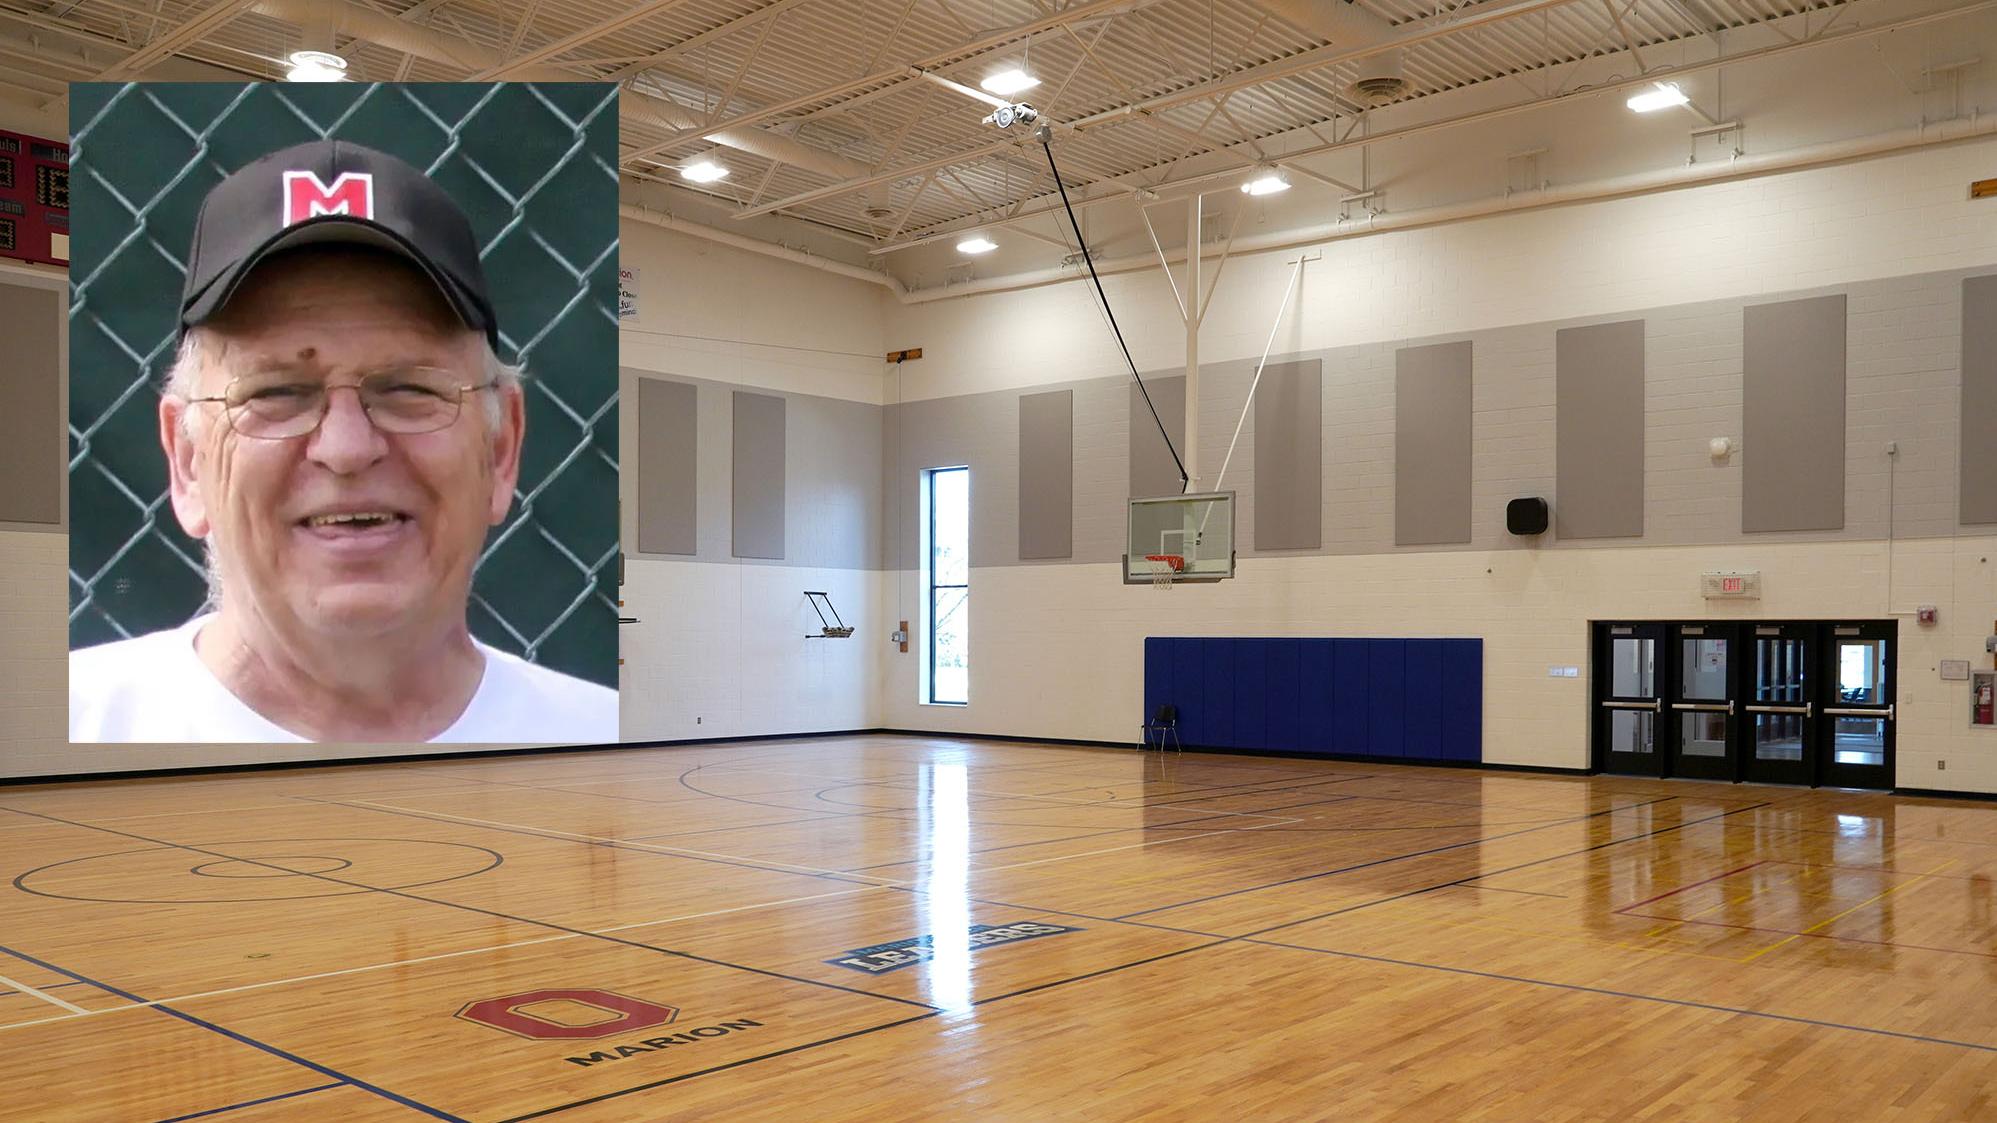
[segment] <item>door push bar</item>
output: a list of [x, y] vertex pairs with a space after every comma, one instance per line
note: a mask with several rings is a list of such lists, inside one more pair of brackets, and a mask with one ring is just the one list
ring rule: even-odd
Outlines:
[[1627, 702], [1607, 701], [1600, 703], [1604, 708], [1631, 710], [1644, 710], [1657, 711], [1661, 709], [1661, 700], [1654, 699], [1646, 702]]
[[1814, 703], [1806, 703], [1799, 706], [1783, 706], [1749, 705], [1744, 708], [1750, 713], [1812, 716], [1814, 712]]
[[1682, 711], [1707, 712], [1723, 712], [1731, 716], [1735, 713], [1735, 703], [1730, 700], [1724, 703], [1674, 703], [1672, 709]]
[[1895, 720], [1895, 704], [1888, 704], [1883, 709], [1875, 708], [1826, 708], [1823, 712], [1827, 715], [1863, 717], [1882, 717], [1889, 721]]

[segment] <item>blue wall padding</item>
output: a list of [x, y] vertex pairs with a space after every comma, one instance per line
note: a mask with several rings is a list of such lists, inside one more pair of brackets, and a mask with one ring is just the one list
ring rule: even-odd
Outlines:
[[1481, 761], [1483, 693], [1482, 639], [1148, 637], [1145, 641], [1144, 720], [1165, 703], [1179, 707], [1179, 733], [1186, 746], [1431, 761]]

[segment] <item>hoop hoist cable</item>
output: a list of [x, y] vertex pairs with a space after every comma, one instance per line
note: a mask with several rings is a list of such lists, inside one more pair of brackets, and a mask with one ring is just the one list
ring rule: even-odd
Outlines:
[[[1082, 256], [1126, 362], [1173, 460], [1180, 477], [1182, 492], [1191, 481], [1185, 467], [1142, 380], [1110, 306], [1068, 197], [1051, 149], [1051, 136], [1043, 134], [1041, 140], [1056, 184]], [[1197, 252], [1196, 246], [1190, 252]]]

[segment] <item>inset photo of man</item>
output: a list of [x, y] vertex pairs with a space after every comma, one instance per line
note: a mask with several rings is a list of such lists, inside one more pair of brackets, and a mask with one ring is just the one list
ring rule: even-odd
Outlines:
[[70, 737], [73, 742], [615, 743], [616, 739], [616, 137], [614, 86], [350, 86], [331, 90], [98, 85], [74, 87], [72, 178], [76, 209], [71, 326], [71, 586]]

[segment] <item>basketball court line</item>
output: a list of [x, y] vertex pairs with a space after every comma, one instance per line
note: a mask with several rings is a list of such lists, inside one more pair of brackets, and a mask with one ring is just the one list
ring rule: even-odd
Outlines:
[[1491, 972], [1468, 968], [1406, 960], [1363, 953], [1305, 946], [1258, 938], [1240, 937], [1246, 943], [1410, 968], [1444, 972], [1486, 979], [1722, 1013], [1955, 1047], [1986, 1053], [1997, 1053], [1997, 1046], [1886, 1029], [1697, 1001]]
[[[1066, 800], [1051, 796], [999, 791], [983, 791], [972, 797], [975, 800], [1003, 799], [1045, 803], [1057, 806], [1068, 806], [1092, 808], [1112, 808], [1128, 810], [1144, 810], [1149, 806], [1141, 803], [1131, 806], [1122, 806], [1128, 802], [1124, 800], [1099, 801]], [[1244, 812], [1210, 811], [1203, 809], [1186, 808], [1190, 813], [1220, 816], [1267, 817], [1258, 813]], [[886, 810], [905, 812], [917, 810], [916, 808], [892, 808], [873, 811]], [[764, 770], [786, 774], [780, 770]], [[833, 804], [833, 806], [865, 806]]]
[[[1746, 963], [1806, 936], [1815, 935], [1818, 930], [1861, 909], [1868, 907], [1925, 879], [1930, 874], [1915, 874], [1907, 881], [1892, 887], [1778, 942], [1748, 956], [1740, 962]], [[1956, 863], [1958, 859], [1950, 859], [1928, 872], [1933, 873]]]
[[170, 1006], [161, 1004], [148, 1004], [138, 995], [90, 978], [6, 946], [0, 946], [0, 952], [78, 981], [87, 983], [136, 1005], [149, 1005], [149, 1008], [309, 1069], [343, 1084], [353, 1086], [449, 1123], [471, 1123], [466, 1120], [336, 1070]]
[[49, 994], [38, 988], [27, 985], [4, 975], [0, 975], [0, 983], [10, 987], [17, 993], [23, 993], [78, 1014], [89, 1013], [86, 1009]]
[[933, 1010], [927, 1013], [877, 1026], [855, 1030], [822, 1040], [804, 1043], [752, 1057], [743, 1058], [723, 1064], [650, 1082], [625, 1089], [616, 1090], [502, 1119], [497, 1123], [522, 1123], [576, 1108], [590, 1105], [779, 1057], [938, 1017], [943, 1011]]
[[[1756, 810], [1767, 804], [1732, 810], [1639, 834], [1592, 845], [1580, 849], [1462, 878], [1353, 905], [1346, 906], [1313, 916], [1285, 922], [1243, 934], [1244, 939], [1263, 935], [1267, 933], [1423, 894], [1556, 861], [1566, 860], [1609, 847], [1650, 838], [1725, 818], [1742, 812]], [[1382, 862], [1371, 862], [1355, 868], [1361, 868], [1365, 865], [1376, 865]]]
[[341, 1083], [333, 1083], [265, 1097], [183, 1115], [160, 1121], [158, 1123], [183, 1123], [240, 1109], [280, 1101], [317, 1092], [347, 1086]]
[[[1301, 876], [1124, 914], [1114, 919], [1122, 920], [1244, 894], [1341, 874], [1371, 867], [1465, 848], [1547, 829], [1554, 826], [1572, 825], [1622, 811], [1677, 799], [1677, 796], [1666, 796], [1643, 803], [1623, 805], [1576, 817], [1491, 836], [1462, 841], [1424, 850], [1372, 860], [1318, 873]], [[1494, 876], [1498, 871], [1478, 876]]]
[[[71, 822], [72, 825], [169, 847], [279, 870], [287, 874], [358, 888], [363, 890], [574, 934], [608, 942], [816, 987], [929, 1009], [929, 1004], [872, 991], [717, 959], [673, 948], [668, 948], [576, 928], [553, 921], [519, 916], [477, 906], [425, 896], [403, 890], [372, 886], [323, 874], [288, 870], [254, 858], [242, 858], [192, 845], [172, 842], [108, 828]], [[57, 823], [69, 821], [44, 815]], [[69, 972], [72, 978], [83, 978]], [[318, 803], [334, 802], [313, 800]]]
[[[1, 1031], [127, 1011], [135, 1007], [188, 1002], [268, 988], [510, 950], [603, 934], [768, 908], [774, 908], [892, 888], [888, 886], [860, 886], [855, 888], [761, 903], [632, 922], [596, 929], [516, 941], [264, 981], [99, 1009], [82, 1009], [78, 1013], [0, 1025]], [[54, 985], [63, 986], [84, 984], [73, 982]]]
[[[313, 800], [321, 803], [446, 820], [560, 840], [575, 841], [714, 862], [775, 873], [792, 873], [838, 880], [858, 880], [889, 887], [917, 884], [923, 879], [891, 879], [862, 874], [735, 855], [606, 838], [556, 829], [397, 807], [363, 801]], [[1097, 856], [1145, 846], [1154, 847], [1218, 835], [1265, 829], [1301, 819], [1283, 819], [1258, 826], [1225, 828], [1182, 835], [1160, 841], [1148, 841], [1071, 855], [1063, 855], [998, 866], [977, 867], [976, 873], [990, 873], [1048, 863]]]

